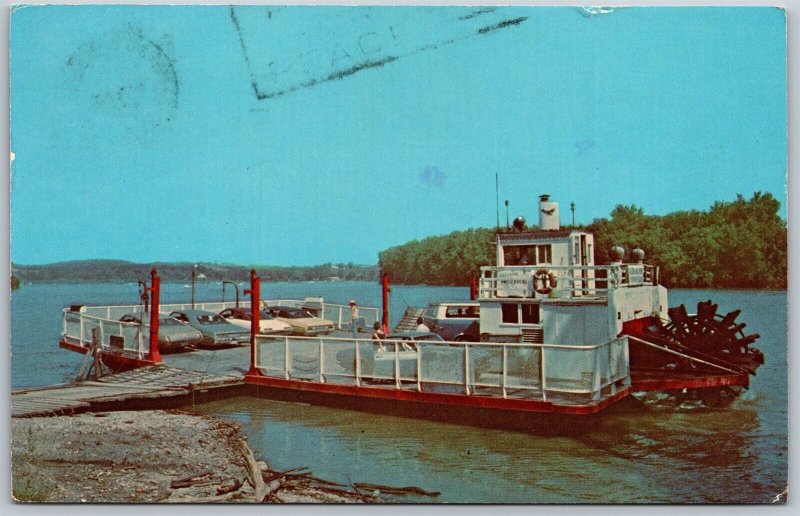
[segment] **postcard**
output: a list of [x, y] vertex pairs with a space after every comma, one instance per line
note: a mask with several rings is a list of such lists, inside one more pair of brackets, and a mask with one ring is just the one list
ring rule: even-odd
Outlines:
[[10, 10], [11, 495], [15, 503], [785, 504], [788, 492], [787, 277], [787, 12], [773, 7], [646, 7], [187, 5], [19, 5]]

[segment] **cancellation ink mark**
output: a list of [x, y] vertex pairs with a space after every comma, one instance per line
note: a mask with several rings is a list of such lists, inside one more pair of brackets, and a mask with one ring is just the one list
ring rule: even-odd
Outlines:
[[[251, 77], [251, 86], [256, 97], [260, 100], [262, 100], [262, 96], [259, 90], [258, 85], [253, 72], [251, 63], [248, 55], [246, 46], [241, 28], [233, 6], [229, 6], [229, 14], [236, 31], [242, 51], [243, 57], [245, 61], [248, 72]], [[272, 15], [271, 11], [267, 11], [268, 19], [272, 19]]]
[[171, 43], [169, 34], [159, 38], [150, 37], [142, 29], [129, 25], [106, 32], [78, 47], [67, 58], [63, 69], [65, 86], [63, 104], [70, 117], [81, 127], [88, 130], [101, 131], [120, 129], [139, 139], [150, 129], [171, 121], [174, 113], [179, 108], [180, 82], [175, 60], [168, 49]]
[[527, 20], [529, 17], [521, 17], [514, 19], [510, 20], [506, 20], [496, 24], [479, 29], [477, 33], [481, 35], [498, 30], [518, 25]]
[[457, 19], [462, 21], [471, 19], [481, 15], [490, 13], [496, 11], [498, 7], [488, 7], [486, 8], [482, 8], [472, 12], [469, 14], [460, 17]]
[[[329, 47], [320, 47], [318, 41], [309, 41], [304, 49], [305, 34], [314, 31], [306, 31], [296, 36], [288, 34], [296, 39], [297, 52], [268, 55], [257, 54], [254, 62], [252, 50], [265, 43], [264, 37], [279, 38], [281, 28], [264, 21], [273, 18], [269, 15], [260, 17], [239, 17], [235, 6], [230, 6], [229, 11], [232, 24], [237, 35], [250, 80], [250, 86], [257, 100], [273, 99], [306, 88], [332, 81], [344, 79], [366, 70], [377, 69], [403, 58], [438, 49], [473, 37], [520, 25], [529, 18], [523, 17], [502, 20], [502, 12], [495, 7], [478, 9], [456, 18], [442, 18], [442, 12], [434, 12], [434, 16], [424, 16], [419, 20], [433, 28], [441, 26], [441, 32], [428, 32], [421, 38], [417, 29], [405, 31], [395, 23], [380, 23], [380, 11], [375, 17], [366, 12], [353, 19], [360, 29], [340, 34], [332, 33]], [[501, 18], [496, 24], [486, 24], [489, 17]], [[249, 34], [254, 34], [251, 48], [248, 54]], [[343, 18], [342, 23], [347, 24], [349, 19]], [[246, 31], [243, 22], [249, 27]]]

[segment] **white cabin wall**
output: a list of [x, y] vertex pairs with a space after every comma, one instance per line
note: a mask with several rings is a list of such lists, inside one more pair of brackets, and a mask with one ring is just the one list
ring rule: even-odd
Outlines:
[[548, 344], [583, 345], [602, 344], [616, 337], [616, 335], [609, 335], [607, 328], [608, 306], [604, 304], [590, 305], [585, 304], [577, 305], [567, 305], [552, 303], [543, 303], [541, 319], [544, 332], [544, 342]]
[[618, 335], [622, 330], [622, 326], [624, 322], [657, 314], [666, 320], [667, 300], [667, 292], [665, 287], [658, 285], [656, 286], [645, 286], [617, 289], [609, 292], [610, 319], [615, 323], [609, 326], [615, 328]]

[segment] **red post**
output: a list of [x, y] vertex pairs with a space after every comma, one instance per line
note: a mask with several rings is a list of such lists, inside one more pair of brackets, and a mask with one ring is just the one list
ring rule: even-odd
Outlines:
[[158, 349], [159, 314], [160, 279], [155, 268], [151, 269], [151, 287], [147, 290], [151, 290], [150, 323], [149, 346], [149, 359], [156, 363], [161, 363], [162, 359]]
[[245, 294], [251, 296], [251, 325], [250, 348], [250, 368], [247, 375], [260, 375], [259, 371], [256, 367], [256, 336], [260, 330], [260, 279], [257, 275], [255, 269], [251, 269], [250, 280], [251, 285], [249, 289], [245, 290]]
[[475, 301], [478, 297], [478, 290], [477, 279], [475, 275], [473, 274], [470, 278], [470, 299]]
[[383, 272], [382, 277], [382, 297], [383, 307], [382, 320], [383, 332], [388, 335], [389, 332], [389, 296], [390, 288], [389, 284], [388, 273]]

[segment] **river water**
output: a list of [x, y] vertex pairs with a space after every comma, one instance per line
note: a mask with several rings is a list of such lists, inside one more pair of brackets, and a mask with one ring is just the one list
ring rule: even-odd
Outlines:
[[[768, 503], [786, 487], [788, 454], [787, 345], [787, 297], [785, 292], [671, 290], [670, 307], [684, 302], [691, 313], [697, 301], [713, 298], [722, 313], [741, 307], [740, 321], [749, 323], [746, 332], [762, 335], [755, 345], [765, 353], [766, 362], [751, 381], [751, 389], [726, 409], [653, 408], [634, 403], [620, 404], [586, 427], [578, 418], [573, 434], [555, 437], [406, 418], [255, 398], [239, 398], [196, 406], [193, 410], [241, 423], [253, 449], [276, 470], [307, 466], [316, 476], [341, 483], [366, 482], [402, 486], [412, 485], [442, 493], [436, 499], [415, 498], [419, 502], [522, 503]], [[83, 356], [58, 349], [62, 308], [71, 304], [135, 304], [138, 290], [135, 284], [25, 285], [11, 296], [12, 388], [40, 386], [68, 381], [78, 369]], [[322, 296], [327, 302], [344, 304], [356, 298], [362, 306], [380, 307], [380, 285], [360, 281], [263, 284], [262, 299]], [[407, 305], [424, 306], [433, 301], [467, 299], [467, 288], [392, 286], [390, 319], [394, 325]], [[183, 284], [162, 285], [162, 302], [188, 302], [191, 290]], [[221, 285], [200, 283], [197, 288], [197, 300], [220, 301]]]

